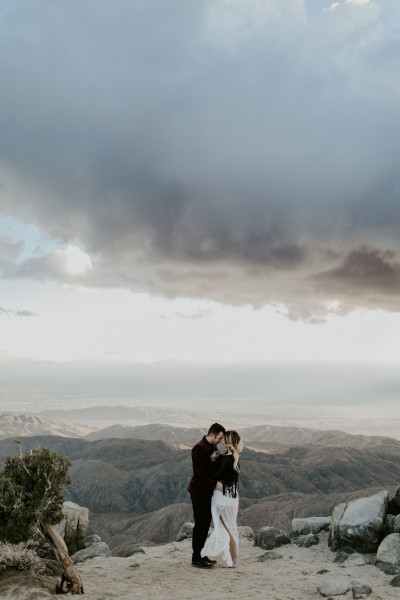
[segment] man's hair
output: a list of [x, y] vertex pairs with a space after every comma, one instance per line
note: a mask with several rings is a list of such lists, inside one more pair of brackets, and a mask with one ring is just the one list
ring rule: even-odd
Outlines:
[[214, 436], [218, 435], [220, 432], [225, 433], [225, 429], [221, 424], [217, 423], [213, 423], [209, 428], [207, 435], [214, 434]]

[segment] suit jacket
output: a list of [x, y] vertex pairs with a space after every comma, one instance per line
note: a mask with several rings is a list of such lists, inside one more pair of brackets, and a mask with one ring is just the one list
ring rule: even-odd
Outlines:
[[212, 496], [216, 484], [216, 480], [213, 476], [212, 471], [212, 465], [210, 457], [215, 449], [215, 447], [206, 440], [206, 435], [192, 448], [191, 456], [192, 454], [193, 473], [187, 490], [192, 494], [204, 496]]

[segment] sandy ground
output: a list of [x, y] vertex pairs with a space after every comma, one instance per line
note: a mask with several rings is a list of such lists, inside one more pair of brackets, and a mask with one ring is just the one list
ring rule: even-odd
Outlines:
[[[253, 540], [240, 539], [240, 566], [235, 569], [214, 568], [207, 571], [191, 567], [191, 544], [189, 540], [171, 543], [166, 545], [146, 548], [144, 554], [140, 553], [128, 558], [93, 558], [77, 565], [83, 580], [86, 600], [124, 600], [140, 598], [163, 599], [202, 599], [215, 596], [237, 598], [279, 600], [308, 600], [321, 598], [317, 585], [328, 579], [338, 579], [348, 581], [359, 579], [366, 581], [372, 588], [371, 600], [399, 599], [400, 589], [388, 585], [392, 578], [371, 565], [361, 566], [341, 565], [332, 562], [335, 555], [328, 549], [325, 536], [319, 545], [307, 549], [291, 544], [274, 550], [283, 558], [259, 562], [266, 551], [255, 546]], [[0, 597], [5, 600], [38, 600], [54, 597], [53, 588], [54, 577], [42, 581], [48, 588], [36, 589], [21, 575], [10, 578], [4, 575], [0, 577]], [[353, 598], [350, 590], [346, 595], [336, 597]], [[318, 574], [321, 569], [326, 569], [328, 573]]]

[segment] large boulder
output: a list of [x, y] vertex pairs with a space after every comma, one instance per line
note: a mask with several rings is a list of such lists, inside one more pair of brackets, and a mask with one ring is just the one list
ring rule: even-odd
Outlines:
[[394, 575], [400, 573], [400, 533], [393, 533], [385, 537], [378, 548], [376, 556], [376, 566], [385, 572], [385, 573]]
[[283, 530], [274, 527], [264, 526], [257, 532], [255, 540], [255, 545], [260, 547], [266, 550], [271, 550], [275, 548], [291, 542], [290, 538], [287, 533]]
[[386, 522], [386, 513], [388, 501], [388, 491], [382, 491], [370, 497], [361, 498], [347, 503], [343, 503], [336, 506], [333, 512], [328, 543], [333, 551], [342, 549], [364, 553], [372, 553], [376, 551], [384, 534], [384, 529]]
[[331, 516], [321, 517], [297, 518], [292, 519], [292, 533], [300, 535], [316, 534], [323, 530], [328, 530], [331, 522]]
[[62, 521], [58, 524], [55, 527], [62, 537], [63, 537], [68, 549], [70, 555], [74, 554], [78, 551], [85, 548], [85, 539], [89, 523], [89, 510], [74, 503], [69, 501], [63, 503], [62, 510], [64, 517]]

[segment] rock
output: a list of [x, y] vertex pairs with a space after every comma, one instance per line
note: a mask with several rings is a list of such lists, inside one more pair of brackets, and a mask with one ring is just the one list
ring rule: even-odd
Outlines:
[[271, 550], [277, 547], [290, 543], [291, 541], [287, 533], [283, 530], [273, 527], [265, 526], [260, 529], [257, 533], [255, 540], [255, 545], [267, 550]]
[[325, 574], [329, 572], [330, 571], [326, 569], [322, 569], [318, 571], [317, 570], [317, 574]]
[[318, 536], [312, 533], [307, 534], [304, 541], [304, 547], [307, 548], [308, 548], [319, 543], [319, 539]]
[[304, 543], [306, 538], [306, 535], [300, 535], [292, 539], [294, 544], [298, 545], [300, 547], [304, 547]]
[[355, 599], [359, 599], [364, 598], [372, 593], [372, 589], [368, 583], [363, 580], [359, 579], [361, 580], [353, 580], [351, 583], [351, 587], [354, 600]]
[[350, 586], [349, 582], [341, 580], [329, 580], [325, 582], [318, 586], [318, 590], [323, 597], [342, 595], [346, 594], [350, 590]]
[[334, 560], [333, 561], [334, 563], [338, 563], [340, 564], [344, 563], [347, 559], [349, 555], [345, 552], [343, 551], [339, 551], [336, 555]]
[[85, 539], [85, 547], [88, 547], [96, 543], [102, 542], [100, 536], [93, 534]]
[[371, 561], [366, 557], [360, 554], [356, 553], [355, 553], [348, 556], [346, 562], [351, 565], [356, 566], [363, 566], [369, 564], [371, 564]]
[[329, 532], [328, 542], [328, 546], [334, 551], [340, 549], [340, 545], [339, 524], [342, 518], [347, 505], [346, 503], [341, 503], [336, 505], [333, 511]]
[[331, 522], [331, 517], [330, 516], [326, 517], [321, 517], [299, 518], [294, 518], [292, 521], [292, 532], [299, 535], [316, 534], [323, 530], [328, 530]]
[[400, 533], [393, 533], [384, 538], [378, 548], [376, 556], [376, 566], [388, 574], [395, 574], [400, 573]]
[[64, 518], [60, 523], [55, 526], [56, 529], [64, 539], [70, 555], [74, 555], [77, 551], [85, 548], [85, 538], [89, 523], [89, 510], [74, 503], [69, 501], [63, 503], [62, 511]]
[[400, 533], [400, 515], [392, 515], [388, 514], [387, 517], [386, 528], [387, 534], [398, 533]]
[[123, 545], [119, 545], [111, 550], [112, 556], [123, 557], [129, 557], [139, 553], [145, 554], [145, 551], [142, 545], [137, 543], [132, 542], [130, 543], [128, 542]]
[[397, 575], [391, 579], [390, 584], [391, 586], [396, 587], [400, 587], [400, 574]]
[[245, 538], [254, 540], [255, 536], [254, 532], [252, 528], [248, 526], [239, 526], [238, 529], [239, 538]]
[[370, 497], [362, 498], [352, 501], [347, 504], [341, 504], [336, 507], [333, 512], [329, 537], [329, 544], [332, 550], [345, 549], [349, 548], [352, 550], [363, 553], [369, 553], [376, 552], [381, 538], [382, 538], [384, 526], [386, 522], [386, 512], [388, 500], [388, 491], [382, 491]]
[[92, 545], [75, 553], [71, 558], [74, 562], [81, 562], [87, 559], [92, 558], [96, 556], [111, 556], [111, 551], [108, 545], [104, 542], [100, 542]]
[[181, 541], [185, 539], [190, 539], [192, 536], [194, 525], [194, 523], [188, 522], [182, 524], [177, 534], [176, 541]]
[[267, 552], [259, 558], [259, 562], [265, 562], [265, 561], [281, 559], [283, 558], [283, 555], [280, 554], [272, 551], [268, 551], [270, 552]]

